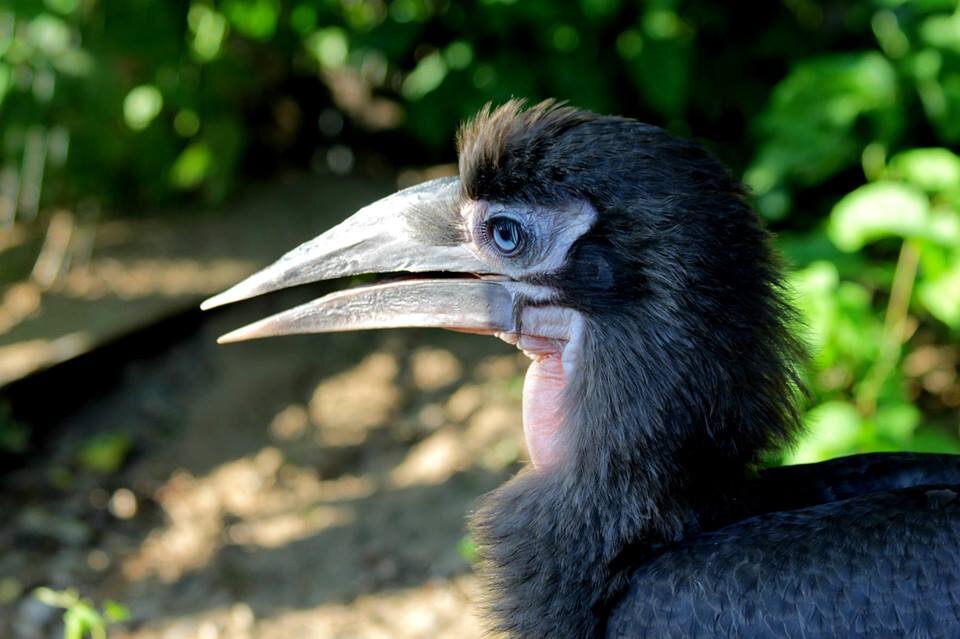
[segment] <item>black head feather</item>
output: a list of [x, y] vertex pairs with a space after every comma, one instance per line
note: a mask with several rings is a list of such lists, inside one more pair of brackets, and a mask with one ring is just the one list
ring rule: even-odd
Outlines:
[[526, 111], [515, 100], [497, 109], [485, 108], [458, 136], [463, 197], [544, 205], [584, 199], [598, 210], [597, 224], [574, 245], [562, 270], [543, 276], [564, 293], [564, 303], [581, 311], [587, 322], [580, 367], [568, 383], [563, 425], [568, 449], [561, 467], [541, 472], [528, 470], [488, 497], [472, 523], [480, 542], [495, 628], [517, 636], [589, 637], [600, 631], [607, 602], [622, 586], [631, 562], [655, 544], [678, 539], [697, 528], [699, 515], [756, 464], [763, 452], [789, 442], [798, 429], [796, 368], [804, 352], [789, 330], [796, 321], [781, 286], [781, 269], [768, 235], [745, 200], [743, 187], [698, 144], [672, 137], [663, 130], [625, 118], [605, 117], [546, 101]]

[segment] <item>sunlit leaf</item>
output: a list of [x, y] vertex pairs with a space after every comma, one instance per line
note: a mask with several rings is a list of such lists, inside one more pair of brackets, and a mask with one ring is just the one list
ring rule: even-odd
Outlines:
[[806, 337], [809, 344], [815, 353], [819, 353], [826, 342], [833, 319], [834, 305], [833, 300], [839, 279], [836, 267], [828, 262], [820, 261], [792, 273], [789, 282], [793, 300], [803, 314]]
[[190, 8], [188, 14], [188, 24], [193, 35], [192, 42], [192, 49], [197, 58], [205, 62], [211, 61], [219, 55], [228, 29], [228, 24], [225, 16], [207, 5], [200, 3], [193, 3]]
[[170, 180], [174, 187], [181, 189], [189, 189], [198, 186], [207, 176], [210, 170], [212, 162], [212, 154], [208, 144], [198, 142], [188, 146], [179, 156], [171, 169]]
[[64, 629], [64, 639], [82, 639], [87, 632], [87, 628], [81, 617], [71, 610], [69, 610], [63, 615]]
[[402, 86], [402, 93], [407, 99], [414, 100], [420, 99], [441, 85], [447, 73], [447, 66], [439, 52], [433, 52], [423, 58], [405, 79]]
[[927, 43], [938, 48], [951, 50], [955, 53], [960, 53], [960, 12], [955, 11], [952, 15], [935, 15], [928, 18], [923, 22], [920, 28], [920, 36]]
[[279, 6], [276, 0], [225, 0], [222, 5], [223, 11], [232, 26], [240, 33], [256, 40], [268, 40], [273, 36], [276, 30], [279, 12]]
[[105, 433], [93, 437], [82, 445], [77, 454], [77, 461], [84, 469], [95, 472], [107, 474], [115, 472], [122, 466], [132, 448], [133, 443], [130, 437], [123, 433]]
[[75, 590], [69, 589], [62, 591], [57, 591], [47, 587], [38, 587], [32, 591], [32, 596], [45, 604], [52, 607], [68, 608], [78, 602], [79, 598]]
[[927, 238], [948, 247], [960, 247], [960, 209], [947, 206], [939, 205], [931, 208]]
[[676, 38], [681, 32], [682, 28], [682, 24], [676, 12], [669, 8], [652, 8], [646, 12], [643, 18], [643, 23], [644, 31], [651, 37], [655, 39], [663, 40]]
[[788, 453], [785, 460], [787, 464], [809, 463], [823, 460], [840, 453], [854, 449], [860, 435], [861, 419], [855, 407], [851, 404], [839, 401], [831, 401], [817, 406], [808, 412], [806, 418], [806, 432], [796, 449]]
[[110, 600], [106, 600], [103, 605], [104, 615], [109, 622], [116, 622], [123, 621], [129, 618], [130, 614], [128, 608], [117, 602]]
[[80, 4], [80, 0], [44, 0], [44, 4], [50, 9], [58, 13], [66, 15], [75, 12]]
[[960, 260], [957, 260], [950, 269], [933, 279], [922, 282], [918, 288], [918, 295], [919, 299], [926, 309], [938, 319], [954, 329], [960, 329]]
[[330, 68], [336, 68], [341, 66], [346, 62], [349, 51], [349, 42], [346, 34], [342, 29], [335, 27], [330, 27], [315, 31], [303, 42], [306, 48], [323, 67]]
[[875, 36], [886, 54], [892, 58], [902, 57], [909, 49], [909, 40], [900, 25], [895, 12], [888, 10], [882, 10], [875, 13], [871, 22]]
[[40, 14], [29, 22], [27, 33], [29, 41], [38, 49], [51, 57], [55, 57], [65, 52], [70, 45], [71, 34], [69, 26], [60, 18], [47, 14]]
[[468, 563], [475, 563], [479, 557], [479, 553], [476, 544], [470, 536], [463, 536], [457, 544], [457, 549], [459, 556]]
[[883, 405], [878, 408], [873, 420], [876, 426], [878, 436], [900, 445], [907, 443], [912, 437], [921, 420], [920, 410], [912, 404], [900, 401], [892, 404]]
[[450, 44], [444, 52], [444, 58], [447, 64], [451, 69], [460, 70], [467, 68], [473, 60], [474, 54], [472, 46], [468, 42], [461, 40], [457, 40]]
[[925, 148], [923, 149], [914, 149], [900, 153], [893, 157], [890, 162], [890, 171], [896, 176], [916, 186], [929, 192], [938, 192], [950, 189], [960, 189], [960, 157], [949, 150], [944, 148]]
[[128, 126], [134, 130], [141, 130], [147, 127], [162, 110], [163, 98], [159, 90], [154, 85], [141, 85], [131, 90], [124, 99], [123, 108], [124, 118]]
[[830, 214], [828, 233], [832, 241], [842, 250], [853, 251], [860, 249], [866, 243], [888, 236], [906, 237], [919, 236], [926, 232], [929, 221], [929, 201], [923, 193], [908, 185], [889, 182], [879, 182], [863, 186], [844, 197], [836, 204]]

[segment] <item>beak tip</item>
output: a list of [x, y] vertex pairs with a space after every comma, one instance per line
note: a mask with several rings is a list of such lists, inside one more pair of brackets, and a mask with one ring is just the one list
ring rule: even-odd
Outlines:
[[238, 329], [217, 337], [217, 344], [221, 345], [234, 343], [242, 341], [246, 339], [242, 334], [244, 329]]
[[200, 306], [201, 310], [208, 310], [246, 299], [251, 295], [243, 293], [246, 292], [241, 290], [239, 286], [235, 286], [229, 289], [211, 297], [203, 301]]
[[272, 336], [278, 334], [273, 330], [273, 318], [269, 317], [262, 320], [243, 326], [218, 337], [217, 344], [227, 344], [245, 341]]
[[249, 299], [265, 292], [269, 292], [270, 288], [263, 288], [263, 276], [260, 272], [253, 275], [225, 290], [203, 301], [200, 305], [201, 310], [206, 310]]

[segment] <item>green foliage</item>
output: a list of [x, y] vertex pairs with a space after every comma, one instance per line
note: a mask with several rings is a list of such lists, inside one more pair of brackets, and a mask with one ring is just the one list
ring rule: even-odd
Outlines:
[[[796, 460], [818, 459], [843, 452], [907, 448], [942, 450], [957, 450], [955, 424], [949, 431], [921, 430], [923, 416], [906, 393], [908, 386], [901, 364], [910, 310], [915, 322], [940, 320], [955, 335], [960, 323], [960, 280], [957, 276], [960, 251], [960, 158], [946, 148], [913, 148], [898, 153], [887, 162], [869, 156], [871, 151], [891, 144], [879, 130], [863, 149], [864, 176], [871, 181], [842, 197], [831, 210], [826, 226], [827, 236], [840, 251], [859, 252], [864, 259], [856, 270], [847, 273], [848, 285], [859, 286], [858, 303], [827, 321], [820, 320], [821, 328], [835, 333], [821, 339], [821, 370], [851, 383], [835, 389], [824, 383], [814, 384], [815, 392], [826, 400], [809, 412], [810, 434], [794, 455]], [[888, 253], [865, 251], [865, 246], [887, 240], [902, 244], [896, 265], [890, 275]], [[860, 348], [859, 357], [831, 358], [829, 353]], [[885, 320], [880, 322], [877, 302], [886, 297]], [[857, 330], [839, 330], [847, 319], [852, 319]], [[839, 287], [839, 275], [833, 270], [832, 284]], [[827, 291], [835, 301], [845, 296]], [[821, 298], [818, 307], [830, 303]], [[825, 268], [822, 264], [807, 268]]]
[[57, 591], [44, 587], [36, 589], [33, 594], [38, 599], [47, 605], [65, 610], [63, 617], [64, 627], [64, 639], [83, 639], [88, 636], [92, 639], [107, 639], [107, 629], [110, 625], [124, 620], [129, 617], [129, 612], [124, 606], [112, 601], [105, 601], [102, 610], [98, 610], [90, 600], [80, 597], [76, 591], [72, 589]]
[[477, 562], [479, 558], [479, 551], [473, 539], [468, 534], [460, 539], [457, 545], [457, 551], [461, 558], [468, 563], [473, 564]]
[[954, 0], [802, 1], [751, 5], [749, 20], [732, 8], [701, 0], [467, 0], [449, 3], [432, 0], [56, 0], [14, 0], [0, 9], [0, 224], [10, 217], [10, 200], [27, 221], [44, 205], [72, 206], [91, 200], [131, 210], [187, 197], [225, 198], [251, 160], [304, 162], [300, 145], [316, 148], [365, 140], [356, 130], [401, 129], [401, 136], [366, 141], [397, 162], [450, 161], [456, 125], [486, 101], [553, 96], [598, 111], [625, 113], [707, 141], [751, 187], [756, 208], [770, 223], [795, 271], [791, 281], [815, 356], [810, 385], [809, 435], [789, 459], [797, 461], [856, 451], [895, 448], [956, 449], [960, 399], [956, 339], [960, 331], [960, 160], [954, 151], [960, 141], [960, 9]]
[[132, 446], [132, 440], [127, 434], [115, 432], [107, 432], [93, 436], [82, 444], [77, 451], [77, 462], [82, 469], [101, 474], [110, 474], [119, 470], [130, 453]]

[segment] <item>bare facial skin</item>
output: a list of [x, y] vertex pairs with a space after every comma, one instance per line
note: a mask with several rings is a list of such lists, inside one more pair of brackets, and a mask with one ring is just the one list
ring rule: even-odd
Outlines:
[[[561, 268], [572, 244], [590, 228], [597, 216], [596, 210], [587, 202], [573, 201], [555, 208], [551, 208], [480, 201], [469, 201], [459, 211], [470, 239], [468, 246], [477, 258], [489, 264], [492, 271], [517, 279], [527, 276], [549, 273]], [[489, 218], [505, 216], [518, 221], [523, 227], [528, 244], [523, 251], [512, 257], [502, 257], [486, 236], [485, 225]]]
[[575, 373], [582, 343], [583, 320], [579, 313], [567, 308], [548, 306], [544, 307], [528, 307], [523, 310], [521, 322], [522, 332], [497, 333], [497, 337], [508, 343], [513, 344], [532, 360], [525, 377], [523, 392], [523, 422], [525, 438], [532, 463], [536, 469], [549, 469], [562, 459], [564, 446], [562, 429], [564, 396], [569, 380]]
[[[532, 464], [539, 470], [551, 468], [562, 460], [564, 447], [562, 431], [564, 396], [570, 377], [574, 374], [582, 340], [583, 319], [575, 310], [557, 306], [524, 306], [520, 314], [519, 329], [495, 333], [500, 339], [516, 346], [532, 360], [524, 381], [523, 398], [523, 417], [525, 437]], [[596, 211], [586, 202], [575, 202], [553, 209], [473, 201], [464, 206], [460, 213], [471, 236], [470, 248], [479, 259], [491, 264], [496, 271], [517, 279], [551, 272], [561, 268], [573, 243], [589, 229], [596, 217]], [[489, 241], [484, 230], [487, 220], [497, 216], [508, 216], [523, 225], [528, 244], [526, 250], [514, 257], [503, 258]], [[556, 296], [552, 288], [520, 283], [514, 285], [527, 301], [549, 304]]]

